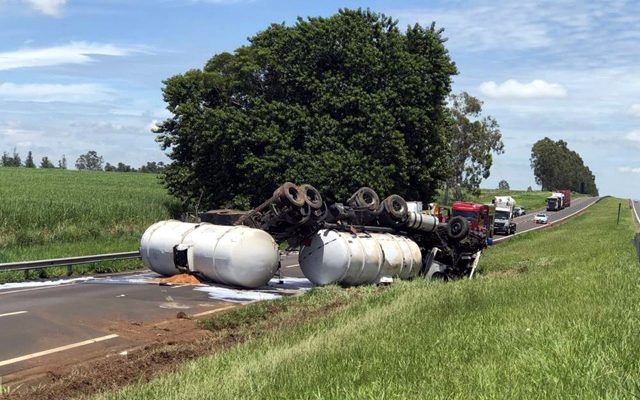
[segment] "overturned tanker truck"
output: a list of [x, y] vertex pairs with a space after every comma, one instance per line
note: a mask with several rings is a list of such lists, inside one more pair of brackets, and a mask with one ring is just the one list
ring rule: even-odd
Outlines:
[[344, 203], [326, 204], [317, 190], [311, 185], [297, 185], [287, 182], [275, 190], [272, 196], [256, 208], [246, 212], [234, 210], [213, 210], [202, 215], [202, 223], [187, 223], [173, 220], [158, 222], [147, 229], [141, 240], [141, 256], [146, 267], [165, 276], [183, 273], [196, 274], [217, 283], [246, 288], [255, 288], [265, 285], [279, 269], [278, 244], [286, 241], [291, 249], [299, 249], [299, 263], [304, 275], [315, 285], [337, 284], [347, 286], [377, 283], [386, 278], [410, 279], [420, 276], [443, 279], [454, 279], [472, 275], [482, 251], [487, 245], [491, 232], [490, 226], [470, 229], [469, 221], [460, 216], [454, 216], [443, 222], [437, 215], [409, 209], [407, 202], [400, 195], [390, 195], [382, 201], [374, 190], [363, 186]]

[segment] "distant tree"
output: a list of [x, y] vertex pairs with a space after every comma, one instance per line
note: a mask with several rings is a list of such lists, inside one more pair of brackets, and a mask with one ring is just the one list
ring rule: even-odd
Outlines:
[[33, 159], [32, 153], [33, 152], [29, 151], [27, 157], [25, 161], [25, 167], [28, 168], [36, 168], [36, 166]]
[[40, 168], [44, 168], [46, 169], [51, 168], [55, 168], [54, 164], [49, 160], [47, 156], [44, 156], [41, 161], [40, 166]]
[[121, 162], [120, 161], [117, 165], [116, 171], [119, 172], [133, 172], [136, 170], [130, 166], [125, 164]]
[[550, 191], [548, 190], [568, 189], [579, 192], [594, 195], [598, 195], [598, 191], [595, 181], [595, 177], [591, 171], [584, 163], [582, 159], [578, 153], [569, 149], [567, 143], [562, 140], [554, 141], [546, 137], [533, 144], [530, 162], [533, 170], [536, 183], [542, 186], [542, 190]]
[[99, 156], [96, 151], [91, 150], [85, 154], [81, 155], [76, 161], [75, 165], [78, 170], [98, 171], [102, 170], [103, 157]]
[[527, 191], [528, 192], [532, 192], [533, 190], [531, 186], [528, 186]]
[[58, 161], [58, 167], [61, 169], [66, 170], [67, 168], [67, 161], [65, 155], [63, 155], [61, 160]]
[[9, 167], [18, 167], [22, 166], [21, 158], [17, 152], [15, 148], [14, 147], [13, 153], [14, 154], [10, 155], [5, 152], [4, 152], [1, 160], [2, 162], [2, 166]]
[[140, 172], [147, 173], [159, 173], [163, 171], [164, 167], [164, 163], [162, 162], [147, 162], [146, 165], [141, 166], [139, 169]]
[[451, 118], [451, 122], [446, 134], [449, 145], [451, 169], [449, 178], [446, 183], [448, 188], [454, 189], [454, 197], [459, 200], [463, 198], [463, 188], [473, 193], [478, 193], [481, 181], [489, 177], [493, 159], [491, 154], [503, 154], [504, 148], [498, 123], [492, 116], [482, 116], [482, 101], [464, 92], [458, 95], [451, 95], [449, 110]]
[[108, 162], [105, 164], [104, 171], [109, 172], [114, 172], [116, 171], [116, 167], [112, 165]]
[[501, 190], [510, 190], [510, 188], [509, 183], [505, 180], [501, 180], [498, 185], [498, 189]]

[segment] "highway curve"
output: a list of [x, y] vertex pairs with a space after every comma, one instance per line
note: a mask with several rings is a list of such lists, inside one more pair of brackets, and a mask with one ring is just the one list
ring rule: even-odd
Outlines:
[[[541, 211], [548, 215], [548, 225], [535, 224], [533, 221], [534, 217], [537, 212], [533, 211], [529, 214], [515, 218], [517, 226], [516, 231], [516, 235], [536, 229], [540, 229], [546, 226], [549, 226], [558, 221], [577, 213], [595, 203], [600, 197], [582, 197], [572, 200], [571, 206], [559, 211]], [[494, 242], [499, 242], [514, 236], [495, 235]]]

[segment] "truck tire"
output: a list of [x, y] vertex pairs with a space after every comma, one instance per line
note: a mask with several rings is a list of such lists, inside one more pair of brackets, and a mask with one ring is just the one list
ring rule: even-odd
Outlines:
[[322, 196], [320, 195], [319, 191], [312, 186], [308, 184], [304, 184], [299, 187], [304, 193], [306, 202], [312, 209], [316, 210], [321, 208], [323, 204]]
[[469, 225], [466, 219], [460, 216], [455, 216], [448, 222], [446, 230], [447, 230], [447, 235], [453, 240], [460, 240], [466, 237], [469, 231]]
[[406, 220], [408, 212], [408, 207], [406, 201], [401, 196], [397, 195], [389, 195], [383, 202], [383, 206], [386, 213], [395, 221], [402, 222]]
[[376, 192], [372, 189], [368, 187], [361, 187], [346, 202], [353, 207], [375, 211], [380, 207], [380, 201], [379, 197]]

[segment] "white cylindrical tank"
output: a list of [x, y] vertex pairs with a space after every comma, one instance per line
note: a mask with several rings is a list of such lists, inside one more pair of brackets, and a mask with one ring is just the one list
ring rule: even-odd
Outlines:
[[422, 258], [418, 245], [411, 240], [403, 237], [385, 233], [360, 233], [356, 234], [333, 230], [321, 230], [312, 237], [309, 245], [303, 246], [299, 254], [299, 263], [303, 273], [311, 282], [317, 285], [337, 284], [348, 286], [377, 283], [382, 277], [387, 276], [408, 279], [416, 276], [421, 268]]
[[408, 212], [408, 216], [406, 224], [407, 227], [418, 230], [428, 232], [432, 232], [437, 228], [438, 224], [438, 218], [435, 216], [423, 213], [413, 212]]
[[141, 239], [141, 245], [140, 250], [144, 266], [149, 269], [162, 275], [170, 276], [181, 273], [174, 264], [174, 255], [173, 250], [175, 246], [182, 243], [187, 233], [196, 228], [197, 224], [183, 222], [175, 220], [167, 220], [158, 222], [149, 227], [144, 233]]
[[272, 237], [264, 231], [243, 226], [222, 226], [205, 223], [199, 224], [185, 223], [178, 221], [162, 221], [148, 228], [141, 240], [141, 253], [143, 262], [149, 269], [164, 275], [173, 275], [179, 272], [174, 263], [174, 248], [178, 247], [181, 251], [185, 251], [189, 270], [201, 274], [214, 282], [248, 288], [255, 288], [265, 285], [277, 271], [279, 259], [278, 247]]

